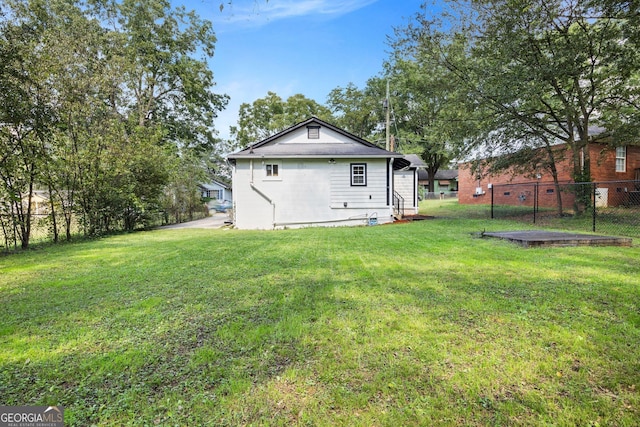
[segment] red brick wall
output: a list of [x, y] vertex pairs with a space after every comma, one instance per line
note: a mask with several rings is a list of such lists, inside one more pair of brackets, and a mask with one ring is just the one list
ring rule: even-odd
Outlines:
[[[540, 170], [540, 180], [531, 177], [515, 174], [511, 171], [490, 175], [472, 176], [470, 163], [460, 163], [459, 168], [459, 188], [458, 197], [461, 204], [491, 204], [489, 185], [500, 186], [494, 193], [494, 204], [505, 204], [532, 205], [533, 199], [531, 194], [535, 180], [544, 185], [554, 182], [551, 175], [548, 171]], [[566, 159], [557, 165], [560, 182], [569, 182], [571, 174], [571, 162], [568, 155], [565, 155]], [[555, 203], [555, 196], [545, 190], [544, 195], [551, 194], [550, 203]], [[480, 187], [485, 194], [476, 195], [476, 187]], [[503, 184], [524, 184], [528, 185], [515, 185], [507, 187], [502, 187]], [[538, 201], [543, 207], [543, 197]]]
[[[469, 163], [460, 163], [459, 168], [459, 189], [458, 196], [460, 204], [491, 204], [491, 198], [489, 184], [494, 185], [494, 204], [525, 205], [532, 206], [536, 178], [520, 175], [515, 175], [510, 171], [494, 175], [472, 176]], [[592, 181], [601, 181], [631, 180], [635, 179], [635, 170], [640, 168], [640, 147], [627, 146], [627, 167], [624, 173], [615, 172], [615, 149], [608, 149], [604, 145], [593, 144], [589, 147]], [[541, 170], [538, 189], [539, 207], [554, 206], [556, 202], [555, 190], [552, 185], [552, 178], [549, 172]], [[571, 172], [572, 166], [569, 152], [565, 159], [557, 165], [559, 173], [559, 182], [564, 183], [571, 182]], [[609, 194], [625, 192], [624, 186], [610, 185]], [[567, 205], [572, 202], [563, 193], [563, 204]], [[476, 187], [480, 187], [484, 194], [476, 194]], [[502, 184], [524, 184], [528, 185], [520, 185], [502, 186]]]
[[626, 172], [615, 172], [615, 149], [608, 149], [604, 146], [597, 145], [593, 145], [590, 150], [591, 166], [591, 173], [594, 181], [610, 181], [631, 180], [635, 179], [635, 169], [640, 168], [640, 147], [636, 146], [627, 146], [627, 159]]

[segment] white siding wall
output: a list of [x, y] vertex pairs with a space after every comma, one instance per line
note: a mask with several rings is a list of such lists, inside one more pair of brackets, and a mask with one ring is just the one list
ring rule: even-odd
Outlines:
[[232, 198], [232, 193], [231, 189], [223, 189], [223, 195], [224, 193], [223, 200], [225, 200], [232, 201], [233, 197]]
[[[391, 221], [391, 210], [387, 202], [387, 159], [374, 160], [336, 159], [334, 164], [327, 159], [295, 159], [279, 161], [279, 176], [275, 178], [266, 177], [264, 164], [259, 160], [253, 160], [253, 183], [258, 192], [251, 187], [251, 172], [250, 161], [238, 159], [233, 176], [235, 226], [241, 229], [270, 229], [286, 227], [291, 228], [318, 225], [342, 225], [367, 224], [367, 217], [376, 216], [379, 224]], [[367, 186], [351, 186], [350, 163], [367, 163]], [[266, 165], [277, 161], [265, 159]], [[270, 199], [273, 203], [269, 203], [260, 193]]]
[[405, 214], [418, 214], [417, 197], [417, 173], [413, 168], [405, 171], [394, 171], [394, 190], [404, 198], [404, 206]]
[[307, 128], [301, 128], [284, 135], [278, 139], [275, 143], [280, 144], [297, 143], [295, 144], [303, 143], [314, 144], [320, 141], [323, 143], [355, 143], [352, 141], [347, 139], [342, 135], [324, 126], [320, 128], [320, 134], [318, 139], [311, 139], [307, 138]]
[[[353, 159], [337, 161], [336, 164], [332, 165], [330, 178], [331, 184], [331, 208], [344, 208], [344, 203], [348, 203], [348, 207], [361, 208], [371, 208], [376, 209], [387, 205], [387, 177], [386, 160], [380, 160], [364, 162], [365, 161]], [[361, 164], [366, 163], [366, 186], [351, 186], [351, 163]]]

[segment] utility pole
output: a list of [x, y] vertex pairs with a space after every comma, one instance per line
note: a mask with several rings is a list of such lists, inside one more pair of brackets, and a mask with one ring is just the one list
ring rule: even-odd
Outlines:
[[387, 78], [386, 87], [386, 98], [384, 104], [386, 111], [386, 150], [390, 152], [390, 110], [389, 87], [389, 81]]

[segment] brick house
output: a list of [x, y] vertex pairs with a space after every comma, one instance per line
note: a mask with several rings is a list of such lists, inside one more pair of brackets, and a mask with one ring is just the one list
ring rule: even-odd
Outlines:
[[[490, 191], [492, 185], [494, 189], [494, 203], [500, 205], [532, 205], [533, 201], [530, 188], [533, 183], [538, 182], [542, 190], [538, 195], [538, 206], [545, 207], [555, 206], [557, 197], [551, 174], [545, 169], [527, 176], [516, 174], [509, 170], [499, 174], [476, 175], [472, 174], [470, 162], [459, 163], [459, 204], [491, 204]], [[590, 160], [590, 171], [593, 182], [611, 182], [599, 186], [598, 190], [603, 194], [618, 195], [611, 198], [609, 205], [628, 204], [640, 204], [640, 146], [626, 146], [614, 148], [600, 144], [590, 144], [588, 147]], [[573, 182], [571, 178], [571, 157], [568, 153], [563, 159], [557, 163], [559, 183], [568, 183]], [[564, 193], [563, 198], [563, 204], [567, 205], [572, 202], [570, 193]], [[621, 181], [638, 181], [630, 185]], [[510, 188], [502, 186], [506, 184], [515, 184]], [[561, 150], [564, 144], [555, 148]], [[500, 187], [500, 191], [495, 191], [496, 187]]]

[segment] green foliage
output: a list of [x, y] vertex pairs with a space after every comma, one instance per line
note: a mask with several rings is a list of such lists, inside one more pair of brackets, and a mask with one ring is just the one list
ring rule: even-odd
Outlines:
[[190, 220], [196, 219], [196, 215], [200, 215], [204, 216], [207, 212], [200, 194], [199, 188], [192, 185], [195, 183], [204, 183], [208, 182], [210, 178], [202, 164], [203, 159], [196, 150], [186, 150], [179, 158], [175, 158], [175, 165], [172, 169], [172, 174], [170, 178], [169, 183], [164, 189], [161, 201], [165, 215], [165, 223], [178, 223]]
[[330, 92], [327, 98], [327, 104], [335, 116], [336, 125], [361, 138], [373, 140], [384, 140], [385, 136], [380, 133], [380, 124], [384, 122], [385, 114], [382, 101], [385, 97], [385, 81], [377, 77], [373, 77], [367, 81], [365, 88], [360, 89], [351, 82], [345, 88], [337, 87]]
[[256, 143], [290, 127], [313, 116], [329, 122], [333, 120], [329, 109], [313, 100], [307, 98], [301, 94], [292, 95], [285, 101], [274, 92], [268, 92], [266, 97], [255, 100], [252, 104], [244, 103], [240, 106], [238, 125], [231, 128], [231, 135], [234, 140], [234, 147], [245, 147], [252, 143]]
[[[0, 257], [0, 400], [6, 405], [63, 405], [68, 426], [107, 425], [363, 425], [634, 425], [640, 416], [640, 330], [637, 247], [519, 248], [509, 243], [471, 237], [487, 225], [485, 220], [442, 219], [389, 226], [250, 232], [227, 230], [173, 230], [128, 234]], [[490, 230], [515, 229], [516, 223], [494, 221]]]
[[192, 12], [187, 13], [183, 7], [172, 9], [169, 1], [140, 2], [127, 0], [122, 2], [114, 2], [113, 10], [117, 10], [118, 36], [122, 37], [122, 54], [125, 60], [124, 75], [128, 93], [130, 113], [139, 127], [152, 123], [161, 125], [166, 129], [169, 140], [184, 146], [212, 147], [216, 141], [211, 124], [216, 115], [227, 103], [229, 97], [214, 94], [211, 89], [214, 84], [212, 72], [204, 61], [192, 57], [198, 52], [212, 58], [216, 39], [210, 22], [202, 20]]
[[386, 77], [375, 77], [368, 80], [365, 89], [359, 89], [353, 84], [332, 90], [328, 98], [328, 104], [336, 116], [338, 125], [359, 136], [379, 141], [385, 139], [386, 110], [383, 102], [386, 98], [386, 86], [388, 82], [391, 89], [389, 102], [391, 125], [390, 131], [394, 138], [396, 150], [405, 153], [418, 153], [426, 163], [433, 191], [433, 178], [440, 168], [447, 165], [460, 154], [468, 137], [475, 127], [473, 106], [468, 103], [467, 92], [457, 83], [453, 72], [433, 58], [442, 55], [458, 59], [465, 59], [466, 40], [459, 37], [449, 44], [436, 37], [428, 38], [424, 28], [411, 26], [397, 32], [391, 43], [393, 50], [389, 59], [384, 65]]
[[[437, 76], [441, 67], [445, 69], [446, 83], [463, 96], [457, 98], [470, 108], [457, 108], [463, 115], [474, 119], [477, 125], [468, 128], [465, 143], [466, 148], [485, 158], [498, 156], [525, 148], [541, 148], [547, 159], [541, 162], [552, 170], [556, 161], [551, 147], [559, 142], [565, 143], [570, 147], [574, 180], [589, 179], [590, 159], [580, 154], [588, 144], [595, 141], [620, 145], [634, 143], [639, 126], [637, 101], [640, 88], [638, 74], [640, 64], [637, 46], [638, 34], [636, 3], [577, 1], [520, 1], [496, 2], [490, 0], [477, 2], [453, 1], [448, 3], [457, 7], [440, 21], [430, 20], [425, 12], [418, 14], [411, 23], [399, 31], [396, 55], [419, 65], [419, 69]], [[521, 168], [528, 164], [516, 161], [526, 157], [511, 156], [514, 165]]]
[[[6, 230], [18, 230], [23, 247], [28, 246], [30, 197], [36, 187], [46, 190], [51, 200], [50, 214], [57, 237], [56, 209], [61, 211], [68, 239], [74, 216], [81, 219], [86, 233], [93, 235], [121, 229], [129, 230], [145, 225], [149, 212], [161, 209], [160, 203], [164, 190], [181, 166], [173, 159], [189, 157], [192, 151], [205, 159], [197, 164], [204, 168], [206, 156], [214, 156], [219, 143], [212, 125], [217, 113], [226, 105], [227, 97], [212, 92], [214, 81], [205, 59], [213, 54], [216, 39], [211, 24], [181, 7], [173, 9], [168, 1], [158, 0], [144, 2], [107, 0], [87, 3], [71, 0], [10, 0], [3, 9], [1, 19], [0, 114], [2, 147], [0, 151], [2, 217], [5, 240], [11, 233]], [[196, 192], [198, 181], [193, 181], [190, 190]]]

